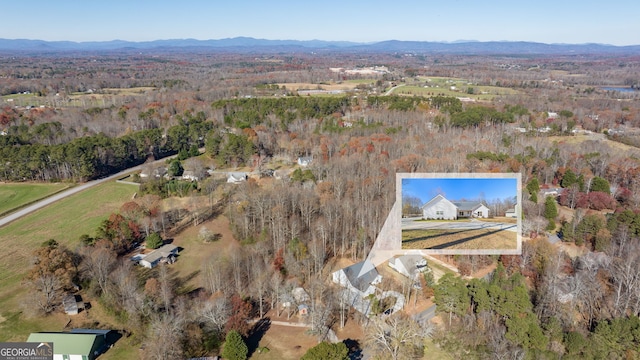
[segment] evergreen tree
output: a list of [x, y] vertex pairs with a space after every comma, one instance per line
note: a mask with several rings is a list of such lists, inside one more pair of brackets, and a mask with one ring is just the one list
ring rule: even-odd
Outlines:
[[555, 199], [551, 196], [547, 196], [545, 200], [545, 204], [544, 217], [549, 220], [553, 220], [558, 214], [558, 212]]
[[538, 179], [535, 177], [527, 184], [526, 188], [530, 196], [530, 200], [534, 202], [536, 204], [538, 200], [537, 195], [540, 189], [539, 183]]
[[160, 247], [163, 243], [163, 241], [161, 237], [158, 233], [151, 233], [146, 239], [146, 247], [152, 249], [156, 249]]
[[591, 183], [590, 188], [589, 190], [593, 192], [597, 191], [602, 192], [609, 194], [610, 194], [610, 185], [608, 181], [605, 179], [597, 176], [592, 179]]
[[451, 324], [451, 318], [453, 314], [463, 316], [469, 303], [468, 290], [463, 280], [450, 273], [447, 273], [439, 279], [439, 281], [435, 289], [435, 302], [439, 309], [449, 313], [449, 324]]
[[222, 357], [225, 359], [234, 360], [246, 360], [248, 353], [248, 348], [241, 335], [236, 330], [232, 330], [227, 333], [225, 341], [224, 346], [222, 353]]
[[566, 188], [568, 188], [574, 184], [576, 184], [578, 180], [575, 174], [571, 169], [567, 169], [561, 181], [561, 187]]
[[302, 356], [301, 360], [345, 360], [350, 359], [348, 355], [349, 351], [346, 345], [342, 342], [336, 343], [334, 344], [326, 342], [322, 342], [317, 345], [311, 348]]

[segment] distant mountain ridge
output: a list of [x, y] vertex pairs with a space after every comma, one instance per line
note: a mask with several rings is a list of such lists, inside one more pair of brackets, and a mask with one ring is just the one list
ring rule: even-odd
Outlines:
[[302, 40], [270, 40], [247, 37], [237, 37], [215, 40], [175, 39], [135, 42], [122, 40], [83, 42], [30, 40], [26, 39], [0, 39], [0, 52], [66, 52], [130, 50], [170, 50], [191, 49], [250, 52], [267, 52], [329, 50], [343, 52], [366, 52], [468, 54], [507, 54], [518, 55], [541, 54], [557, 55], [564, 54], [640, 54], [640, 45], [620, 46], [601, 44], [552, 44], [518, 41], [493, 41], [485, 42], [469, 40], [450, 42], [405, 41], [393, 40], [370, 43], [361, 43], [342, 41]]

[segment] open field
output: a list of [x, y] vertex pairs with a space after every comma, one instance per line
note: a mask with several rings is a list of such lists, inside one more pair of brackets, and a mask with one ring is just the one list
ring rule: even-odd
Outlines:
[[[268, 348], [268, 351], [260, 352], [256, 351], [250, 357], [250, 359], [270, 360], [289, 359], [300, 359], [310, 347], [316, 346], [318, 342], [314, 336], [308, 334], [308, 328], [304, 327], [294, 327], [271, 324], [263, 336], [259, 339], [258, 348]], [[249, 341], [256, 341], [250, 338]]]
[[67, 96], [55, 96], [55, 94], [50, 94], [46, 96], [40, 96], [34, 93], [22, 94], [12, 94], [1, 96], [2, 103], [9, 105], [22, 106], [44, 106], [67, 107], [98, 107], [111, 105], [114, 98], [129, 96], [141, 96], [156, 89], [153, 87], [134, 87], [130, 88], [107, 88], [101, 89], [95, 92], [80, 92], [68, 94]]
[[[478, 101], [491, 100], [497, 96], [506, 95], [513, 95], [518, 94], [517, 90], [506, 88], [488, 86], [464, 85], [464, 87], [456, 87], [456, 90], [451, 90], [450, 87], [441, 87], [431, 86], [427, 87], [414, 85], [408, 85], [400, 87], [393, 91], [393, 94], [398, 95], [414, 95], [427, 97], [434, 95], [438, 95], [454, 97], [461, 97], [470, 98]], [[474, 88], [474, 93], [470, 94], [465, 91], [469, 87]]]
[[34, 183], [0, 183], [0, 216], [2, 216], [34, 202], [54, 194], [69, 187], [69, 184], [57, 183], [52, 184]]
[[83, 234], [93, 235], [98, 225], [125, 202], [130, 199], [137, 188], [130, 185], [108, 182], [64, 199], [0, 228], [0, 236], [4, 250], [3, 260], [0, 264], [0, 317], [6, 319], [0, 323], [0, 341], [11, 339], [25, 339], [29, 332], [50, 328], [60, 328], [53, 317], [37, 320], [24, 319], [21, 313], [20, 302], [28, 288], [20, 282], [29, 268], [32, 252], [45, 241], [52, 238], [72, 249], [79, 245], [79, 237]]
[[345, 81], [341, 83], [325, 83], [321, 84], [307, 83], [282, 83], [276, 84], [282, 87], [286, 87], [286, 89], [295, 91], [300, 90], [329, 90], [327, 91], [336, 90], [344, 90], [346, 91], [355, 89], [357, 85], [368, 82]]
[[606, 138], [605, 134], [598, 134], [596, 133], [588, 135], [586, 134], [581, 134], [573, 136], [549, 136], [548, 139], [552, 142], [564, 143], [566, 144], [575, 145], [580, 144], [586, 141], [598, 141], [606, 144], [616, 151], [624, 152], [638, 156], [640, 155], [640, 151], [638, 148], [615, 141], [610, 140]]
[[517, 245], [517, 233], [511, 231], [488, 228], [486, 229], [410, 229], [402, 231], [402, 249], [445, 249], [468, 250], [495, 250], [516, 249]]
[[[185, 286], [189, 288], [194, 289], [202, 286], [202, 275], [203, 265], [207, 263], [208, 259], [215, 254], [228, 254], [232, 251], [238, 249], [240, 245], [232, 236], [228, 219], [225, 216], [221, 215], [196, 226], [191, 226], [174, 237], [173, 244], [182, 248], [174, 268], [180, 278], [188, 280]], [[202, 226], [214, 233], [221, 235], [219, 239], [209, 243], [205, 243], [197, 237]]]

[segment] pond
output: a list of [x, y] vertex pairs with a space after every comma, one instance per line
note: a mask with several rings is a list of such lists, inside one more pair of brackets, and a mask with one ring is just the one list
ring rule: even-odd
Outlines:
[[602, 87], [603, 90], [608, 91], [615, 91], [627, 93], [632, 93], [636, 91], [638, 91], [634, 89], [629, 87]]

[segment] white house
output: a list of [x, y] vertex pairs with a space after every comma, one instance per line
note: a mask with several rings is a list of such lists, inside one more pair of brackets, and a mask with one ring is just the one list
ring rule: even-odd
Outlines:
[[139, 261], [140, 265], [150, 269], [156, 266], [164, 259], [172, 261], [178, 253], [180, 249], [176, 246], [171, 244], [166, 244], [161, 247], [155, 250], [148, 254]]
[[417, 275], [430, 269], [427, 266], [427, 260], [423, 257], [419, 255], [402, 255], [400, 256], [394, 257], [389, 260], [388, 265], [395, 270], [401, 274], [407, 277], [414, 279]]
[[334, 272], [332, 275], [332, 281], [348, 289], [358, 293], [363, 297], [365, 297], [375, 292], [375, 285], [381, 282], [382, 278], [378, 273], [373, 263], [370, 261], [365, 260]]
[[516, 218], [517, 217], [515, 209], [509, 209], [505, 211], [505, 217], [514, 218]]
[[182, 177], [184, 180], [195, 181], [201, 180], [200, 179], [195, 173], [195, 171], [187, 170], [186, 169], [183, 173]]
[[305, 167], [311, 164], [312, 160], [312, 157], [310, 156], [306, 156], [308, 157], [299, 157], [297, 160], [298, 165]]
[[489, 218], [489, 208], [480, 202], [459, 201], [455, 202], [450, 201], [440, 194], [423, 205], [423, 219], [433, 219], [454, 220], [460, 218], [468, 218], [472, 217]]
[[227, 183], [237, 183], [246, 181], [248, 177], [246, 173], [242, 172], [231, 172], [227, 174]]

